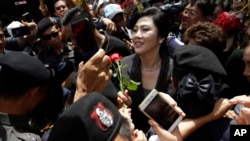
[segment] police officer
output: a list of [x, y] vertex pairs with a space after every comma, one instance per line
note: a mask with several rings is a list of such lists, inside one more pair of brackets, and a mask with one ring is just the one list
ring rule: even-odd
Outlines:
[[50, 74], [44, 66], [43, 63], [31, 56], [20, 52], [13, 52], [9, 51], [0, 56], [0, 105], [0, 138], [5, 141], [17, 141], [21, 140], [32, 141], [37, 141], [41, 140], [39, 133], [39, 127], [37, 123], [31, 118], [27, 116], [33, 109], [47, 97], [48, 93], [49, 87], [48, 83], [50, 78]]

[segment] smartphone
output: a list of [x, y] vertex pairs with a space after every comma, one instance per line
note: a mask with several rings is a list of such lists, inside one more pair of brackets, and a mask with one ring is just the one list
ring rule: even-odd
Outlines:
[[169, 131], [170, 132], [172, 132], [179, 123], [183, 118], [183, 117], [178, 114], [169, 104], [167, 100], [155, 89], [153, 89], [148, 95], [141, 103], [139, 106], [140, 111], [145, 114], [148, 118], [155, 120], [161, 127]]
[[26, 26], [20, 26], [22, 27], [12, 28], [11, 30], [13, 37], [21, 37], [25, 35], [29, 35], [31, 33], [29, 28]]
[[85, 62], [91, 58], [97, 51], [99, 49], [96, 42], [93, 30], [93, 27], [91, 27], [91, 24], [87, 18], [83, 18], [83, 19], [78, 20], [72, 23], [71, 26], [72, 32], [74, 37], [75, 37], [77, 43], [78, 49], [79, 47], [81, 52], [82, 58], [82, 60]]

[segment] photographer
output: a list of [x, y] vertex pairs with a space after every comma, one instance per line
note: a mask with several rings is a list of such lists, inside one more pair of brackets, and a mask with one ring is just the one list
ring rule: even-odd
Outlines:
[[[20, 30], [15, 31], [19, 33], [18, 36], [14, 37], [13, 36], [13, 27], [12, 29], [11, 24], [7, 26], [7, 30], [8, 30], [9, 37], [6, 38], [6, 49], [9, 50], [18, 51], [22, 51], [27, 50], [26, 52], [30, 53], [31, 51], [31, 49], [35, 41], [37, 32], [38, 31], [37, 26], [37, 25], [34, 21], [30, 22], [28, 22], [22, 21], [21, 23], [16, 21], [15, 22], [20, 24], [16, 27], [20, 29]], [[25, 31], [22, 30], [21, 27], [26, 27], [27, 30]]]
[[[0, 33], [1, 37], [0, 41], [1, 39], [0, 48], [0, 54], [1, 54], [7, 51], [7, 50], [18, 51], [24, 51], [27, 46], [28, 50], [30, 47], [30, 40], [34, 38], [34, 35], [32, 34], [22, 37], [15, 37], [17, 38], [10, 37], [6, 37], [5, 34], [5, 30], [3, 26], [1, 20], [0, 22]], [[24, 23], [32, 29], [32, 33], [36, 33], [36, 24], [34, 22], [30, 23], [26, 23], [26, 22]]]
[[126, 27], [126, 14], [124, 10], [119, 6], [121, 5], [110, 3], [105, 6], [103, 11], [106, 18], [108, 18], [114, 22], [117, 29], [118, 30], [110, 34], [124, 41], [125, 40], [131, 42], [131, 38], [132, 34], [130, 30]]

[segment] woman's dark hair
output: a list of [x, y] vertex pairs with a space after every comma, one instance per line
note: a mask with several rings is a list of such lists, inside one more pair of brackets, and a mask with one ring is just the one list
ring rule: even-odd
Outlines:
[[168, 15], [163, 12], [160, 8], [156, 7], [150, 7], [140, 12], [135, 13], [132, 18], [131, 21], [132, 28], [133, 28], [138, 20], [143, 17], [152, 17], [154, 23], [158, 30], [158, 35], [162, 37], [167, 37], [170, 31], [169, 26], [170, 28], [170, 18], [169, 20]]
[[165, 43], [166, 38], [168, 35], [170, 31], [170, 19], [168, 15], [161, 9], [157, 7], [150, 7], [140, 12], [135, 13], [132, 18], [131, 21], [131, 26], [133, 29], [135, 25], [138, 20], [143, 17], [152, 17], [153, 22], [158, 30], [158, 34], [160, 37], [164, 37], [165, 39], [161, 45], [160, 50], [161, 51], [163, 50], [167, 52], [168, 54], [168, 48], [166, 44]]

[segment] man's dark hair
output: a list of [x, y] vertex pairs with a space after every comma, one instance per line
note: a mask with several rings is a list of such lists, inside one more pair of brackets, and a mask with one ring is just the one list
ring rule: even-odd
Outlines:
[[88, 18], [86, 19], [88, 19], [90, 24], [93, 26], [90, 26], [94, 28], [94, 26], [95, 28], [94, 23], [90, 14], [88, 11], [78, 6], [77, 6], [75, 7], [74, 7], [68, 10], [65, 14], [65, 15], [62, 20], [62, 25], [65, 26], [80, 19]]
[[197, 5], [197, 6], [201, 11], [202, 15], [206, 17], [207, 16], [212, 16], [213, 14], [214, 9], [215, 5], [214, 5], [213, 1], [207, 0], [189, 0], [188, 4], [190, 4], [192, 6]]

